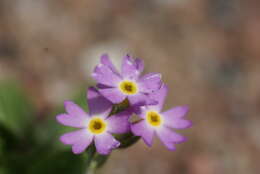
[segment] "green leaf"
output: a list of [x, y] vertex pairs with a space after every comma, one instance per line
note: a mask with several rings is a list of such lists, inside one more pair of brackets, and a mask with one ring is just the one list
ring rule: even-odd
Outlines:
[[28, 98], [21, 87], [16, 83], [12, 82], [4, 82], [0, 83], [0, 125], [4, 125], [3, 126], [14, 134], [18, 136], [20, 136], [25, 133], [27, 128], [29, 127], [32, 122], [33, 115], [34, 111], [32, 104], [29, 100]]
[[85, 171], [87, 166], [85, 162], [86, 160], [83, 155], [76, 155], [74, 154], [70, 151], [64, 151], [62, 152], [55, 152], [48, 154], [44, 156], [40, 156], [38, 161], [35, 163], [30, 163], [31, 168], [29, 169], [28, 174], [55, 174], [59, 173], [66, 174], [84, 174]]

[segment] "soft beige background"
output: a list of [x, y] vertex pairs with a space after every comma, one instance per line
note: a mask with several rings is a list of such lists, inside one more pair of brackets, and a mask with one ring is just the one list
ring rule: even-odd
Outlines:
[[260, 2], [256, 0], [154, 0], [147, 1], [133, 0], [105, 0], [101, 1], [85, 0], [0, 0], [0, 80], [11, 78], [19, 79], [23, 83], [31, 97], [38, 106], [38, 110], [43, 112], [62, 102], [74, 93], [78, 88], [87, 83], [94, 84], [89, 74], [102, 53], [109, 53], [116, 64], [120, 65], [120, 58], [127, 53], [145, 59], [145, 72], [161, 72], [164, 80], [171, 89], [167, 99], [165, 109], [178, 105], [189, 104], [191, 111], [188, 116], [194, 123], [194, 128], [179, 131], [188, 137], [189, 141], [178, 146], [176, 152], [169, 152], [157, 140], [152, 148], [146, 147], [142, 141], [128, 149], [114, 152], [110, 160], [100, 172], [108, 174], [149, 174], [153, 173], [168, 174], [257, 174], [260, 170], [259, 163], [260, 157], [260, 117], [260, 79]]

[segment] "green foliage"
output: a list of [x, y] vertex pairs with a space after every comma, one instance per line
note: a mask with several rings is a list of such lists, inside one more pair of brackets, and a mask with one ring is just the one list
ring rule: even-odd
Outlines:
[[[61, 173], [66, 174], [83, 174], [89, 166], [95, 154], [95, 148], [91, 146], [84, 154], [78, 155], [74, 155], [71, 151], [71, 147], [63, 145], [59, 142], [58, 137], [62, 134], [71, 130], [71, 128], [58, 124], [55, 118], [56, 115], [60, 113], [65, 113], [63, 104], [50, 113], [46, 113], [41, 119], [37, 119], [37, 116], [34, 111], [34, 107], [22, 89], [17, 83], [9, 82], [0, 83], [0, 174], [14, 174], [18, 173], [23, 174], [53, 174]], [[76, 103], [86, 109], [86, 104], [85, 91], [81, 90], [75, 98]]]
[[41, 159], [36, 162], [32, 164], [28, 167], [29, 169], [28, 173], [31, 174], [47, 174], [58, 173], [69, 174], [73, 173], [74, 174], [83, 174], [85, 171], [85, 160], [83, 155], [75, 155], [70, 151], [62, 151], [60, 152], [54, 152], [45, 154]]
[[8, 82], [4, 83], [0, 83], [0, 124], [17, 136], [22, 136], [30, 126], [34, 112], [33, 107], [27, 96], [25, 95], [23, 90], [21, 89], [17, 83], [11, 82]]

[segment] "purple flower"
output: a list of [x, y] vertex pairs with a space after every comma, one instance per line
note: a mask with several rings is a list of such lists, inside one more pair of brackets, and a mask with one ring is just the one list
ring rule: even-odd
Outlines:
[[161, 89], [156, 92], [151, 94], [152, 98], [156, 98], [158, 102], [158, 105], [142, 106], [140, 109], [140, 113], [137, 114], [143, 119], [138, 122], [131, 125], [131, 129], [133, 133], [137, 136], [141, 136], [144, 141], [148, 146], [152, 145], [153, 136], [156, 134], [165, 146], [170, 150], [175, 150], [175, 144], [177, 144], [185, 141], [185, 137], [178, 134], [172, 130], [173, 128], [178, 129], [190, 128], [192, 124], [191, 121], [186, 120], [182, 117], [184, 117], [188, 111], [188, 106], [181, 106], [175, 107], [164, 112], [161, 112], [164, 101], [168, 91], [167, 85], [162, 85]]
[[89, 114], [84, 111], [77, 105], [70, 101], [65, 101], [65, 108], [67, 113], [61, 114], [56, 117], [58, 122], [64, 125], [69, 126], [76, 128], [79, 128], [79, 130], [64, 134], [60, 138], [62, 143], [72, 145], [72, 151], [76, 154], [82, 153], [93, 141], [98, 152], [105, 155], [111, 153], [112, 149], [116, 148], [121, 144], [111, 135], [112, 133], [119, 134], [124, 133], [129, 131], [130, 127], [128, 120], [131, 113], [127, 111], [119, 113], [115, 115], [109, 116], [112, 108], [112, 103], [99, 94], [95, 88], [89, 88], [88, 91], [87, 96], [89, 108]]
[[161, 80], [161, 75], [158, 73], [150, 73], [140, 77], [141, 73], [143, 72], [144, 66], [142, 59], [134, 59], [127, 54], [123, 59], [121, 69], [121, 73], [119, 73], [111, 62], [107, 54], [101, 55], [101, 63], [95, 67], [94, 72], [93, 70], [92, 76], [98, 83], [99, 91], [102, 95], [115, 104], [120, 103], [127, 98], [132, 105], [141, 105], [150, 104], [155, 102], [154, 100], [152, 101], [147, 94], [151, 93], [160, 89], [162, 83]]

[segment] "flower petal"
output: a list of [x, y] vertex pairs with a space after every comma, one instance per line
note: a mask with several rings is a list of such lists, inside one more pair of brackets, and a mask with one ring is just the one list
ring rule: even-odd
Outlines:
[[115, 139], [112, 135], [106, 132], [99, 135], [96, 135], [94, 141], [95, 141], [95, 145], [98, 153], [105, 155], [109, 154], [112, 150], [112, 149], [117, 148], [120, 144], [120, 142]]
[[134, 95], [130, 95], [128, 96], [129, 102], [132, 104], [130, 105], [137, 106], [152, 105], [159, 103], [153, 99], [149, 98], [151, 97], [143, 93], [140, 92]]
[[94, 87], [90, 87], [88, 90], [87, 95], [89, 110], [89, 114], [92, 116], [98, 114], [106, 115], [107, 116], [110, 112], [112, 108], [112, 103], [99, 93]]
[[186, 106], [180, 106], [171, 109], [167, 111], [162, 113], [162, 117], [163, 116], [165, 121], [165, 125], [171, 128], [182, 129], [188, 128], [192, 126], [192, 122], [188, 120], [183, 119], [184, 115], [188, 112], [188, 107]]
[[167, 117], [182, 118], [186, 115], [189, 110], [188, 106], [184, 105], [186, 106], [178, 106], [168, 110], [164, 112], [163, 113], [164, 116]]
[[101, 60], [100, 60], [103, 65], [107, 66], [115, 73], [119, 75], [119, 74], [115, 67], [111, 61], [108, 55], [109, 54], [104, 54], [102, 55], [101, 56]]
[[155, 92], [155, 91], [159, 90], [162, 84], [161, 75], [162, 74], [156, 73], [149, 73], [141, 77], [138, 81], [138, 86], [140, 90], [141, 91], [147, 93]]
[[65, 144], [74, 144], [81, 140], [82, 139], [84, 139], [90, 136], [90, 134], [88, 134], [87, 129], [81, 129], [79, 130], [63, 134], [60, 138], [61, 142], [63, 142]]
[[165, 118], [165, 125], [168, 127], [178, 129], [183, 129], [190, 128], [192, 126], [192, 122], [191, 121], [177, 118], [172, 118], [169, 117]]
[[64, 143], [65, 144], [72, 144], [72, 149], [73, 153], [78, 154], [84, 151], [91, 143], [93, 139], [93, 135], [89, 134], [86, 129], [83, 129], [79, 130], [68, 133], [65, 134], [60, 137], [60, 141]]
[[117, 88], [107, 88], [105, 89], [99, 89], [99, 92], [106, 98], [110, 101], [115, 104], [122, 102], [126, 97], [125, 95], [120, 92]]
[[125, 112], [121, 112], [115, 115], [113, 115], [107, 118], [106, 120], [108, 123], [108, 131], [112, 133], [119, 134], [125, 133], [129, 131], [130, 129], [130, 122], [129, 124], [128, 120], [131, 115], [131, 112], [127, 111], [123, 111]]
[[110, 69], [111, 68], [103, 64], [98, 64], [100, 65], [97, 65], [92, 73], [92, 77], [99, 83], [105, 85], [113, 87], [117, 86], [117, 84], [121, 81], [121, 77]]
[[150, 98], [155, 100], [159, 103], [158, 104], [150, 106], [152, 108], [155, 110], [160, 112], [162, 110], [165, 100], [166, 96], [168, 92], [168, 88], [164, 83], [159, 90], [149, 94]]
[[132, 109], [134, 113], [140, 117], [140, 118], [145, 119], [147, 110], [149, 109], [148, 106], [144, 105], [146, 106], [135, 106], [131, 107], [134, 109]]
[[192, 126], [192, 122], [188, 120], [178, 119], [174, 120], [171, 121], [173, 122], [168, 122], [166, 125], [169, 127], [179, 129], [183, 129], [190, 128]]
[[102, 89], [111, 88], [111, 87], [106, 85], [100, 84], [99, 83], [97, 84], [96, 85], [98, 89]]
[[78, 118], [83, 120], [87, 117], [89, 117], [89, 115], [80, 107], [76, 104], [70, 101], [65, 101], [64, 103], [65, 109], [69, 115], [70, 115], [74, 117], [78, 117]]
[[145, 143], [150, 147], [152, 146], [154, 131], [152, 128], [148, 127], [145, 121], [146, 120], [142, 120], [137, 123], [132, 124], [131, 127], [131, 131], [132, 131], [134, 135], [139, 136], [141, 136]]
[[74, 116], [67, 114], [60, 114], [56, 116], [57, 121], [62, 124], [66, 126], [69, 126], [77, 128], [81, 128], [86, 127], [87, 121], [88, 121], [88, 117], [82, 117]]
[[[137, 78], [139, 75], [140, 74], [140, 70], [142, 70], [143, 66], [140, 60], [135, 61], [133, 58], [128, 55], [126, 55], [123, 59], [121, 69], [121, 71], [123, 78], [132, 79], [137, 79]], [[138, 66], [137, 64], [138, 62]]]
[[175, 150], [175, 148], [174, 144], [181, 143], [185, 141], [186, 140], [185, 137], [182, 136], [176, 133], [170, 129], [166, 127], [162, 126], [161, 128], [156, 130], [156, 132], [158, 136], [165, 146], [170, 150]]
[[139, 73], [139, 75], [143, 72], [144, 68], [144, 63], [142, 59], [137, 58], [135, 61], [136, 67]]

